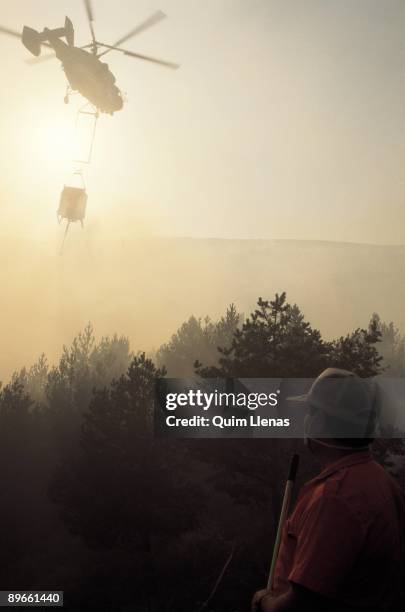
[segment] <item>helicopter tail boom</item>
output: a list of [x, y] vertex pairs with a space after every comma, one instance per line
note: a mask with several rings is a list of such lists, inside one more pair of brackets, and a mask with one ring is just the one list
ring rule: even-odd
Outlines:
[[51, 30], [46, 27], [43, 32], [39, 32], [29, 27], [25, 26], [24, 27], [22, 35], [22, 41], [24, 45], [33, 55], [38, 57], [41, 52], [41, 46], [44, 42], [49, 41], [53, 38], [58, 38], [65, 37], [69, 46], [74, 46], [74, 30], [73, 25], [70, 19], [66, 17], [64, 27]]

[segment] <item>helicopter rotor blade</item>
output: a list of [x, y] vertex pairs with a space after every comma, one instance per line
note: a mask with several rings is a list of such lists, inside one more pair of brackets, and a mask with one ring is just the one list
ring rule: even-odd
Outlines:
[[[22, 35], [21, 33], [3, 26], [0, 26], [0, 33], [2, 33], [19, 39], [22, 40]], [[52, 46], [48, 43], [44, 41], [41, 41], [41, 46], [52, 48]]]
[[175, 63], [162, 60], [141, 54], [136, 53], [129, 51], [123, 51], [124, 55], [127, 56], [157, 64], [167, 68], [170, 68], [176, 70], [180, 68], [180, 65]]
[[21, 33], [2, 26], [0, 26], [0, 32], [17, 38], [21, 39]]
[[[155, 58], [134, 52], [118, 47], [110, 45], [97, 41], [96, 41], [98, 46], [106, 47], [108, 51], [117, 51], [122, 53], [127, 56], [157, 64], [165, 67], [177, 70], [181, 66], [175, 63]], [[102, 53], [97, 56], [100, 57], [105, 53]]]
[[26, 64], [34, 66], [38, 64], [44, 63], [52, 59], [56, 59], [56, 55], [54, 53], [50, 53], [50, 54], [43, 55], [38, 57], [34, 57], [26, 60], [25, 61]]
[[[153, 14], [146, 20], [126, 34], [112, 45], [112, 48], [114, 48], [120, 45], [144, 31], [148, 29], [156, 24], [166, 18], [166, 14], [159, 10]], [[113, 49], [109, 48], [98, 56], [100, 57], [110, 52]]]
[[84, 0], [85, 7], [91, 33], [92, 39], [93, 44], [95, 44], [95, 33], [93, 25], [94, 19], [94, 14], [91, 3], [91, 0]]

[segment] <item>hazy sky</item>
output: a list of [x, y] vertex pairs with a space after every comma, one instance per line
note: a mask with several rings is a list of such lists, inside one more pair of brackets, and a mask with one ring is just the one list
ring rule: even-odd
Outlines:
[[[401, 0], [204, 0], [94, 0], [97, 37], [109, 44], [159, 7], [167, 13], [169, 19], [127, 44], [129, 48], [181, 63], [181, 70], [173, 72], [112, 53], [107, 58], [128, 101], [122, 113], [100, 119], [93, 163], [88, 173], [89, 206], [88, 224], [127, 233], [142, 230], [171, 235], [316, 239], [387, 243], [405, 243], [405, 129], [405, 3]], [[68, 107], [63, 104], [65, 81], [57, 60], [31, 68], [24, 63], [27, 53], [18, 40], [0, 37], [0, 68], [3, 83], [0, 104], [1, 163], [0, 188], [4, 218], [18, 234], [28, 230], [44, 240], [55, 236], [54, 214], [60, 190], [71, 169], [69, 159], [77, 99]], [[20, 30], [24, 23], [36, 28], [61, 26], [67, 13], [75, 24], [78, 43], [86, 43], [90, 39], [81, 0], [0, 0], [2, 24]]]

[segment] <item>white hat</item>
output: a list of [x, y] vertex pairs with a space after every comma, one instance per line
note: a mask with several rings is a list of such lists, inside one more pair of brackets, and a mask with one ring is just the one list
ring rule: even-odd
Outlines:
[[306, 431], [307, 436], [313, 438], [327, 437], [336, 438], [373, 438], [375, 434], [377, 415], [376, 388], [373, 379], [364, 379], [349, 371], [337, 368], [328, 368], [317, 377], [306, 395], [288, 398], [291, 401], [303, 402], [307, 406]]

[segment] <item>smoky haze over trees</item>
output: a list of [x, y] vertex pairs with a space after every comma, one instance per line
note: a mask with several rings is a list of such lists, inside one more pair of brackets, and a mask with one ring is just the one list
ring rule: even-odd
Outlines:
[[[0, 390], [0, 480], [2, 484], [0, 565], [4, 589], [65, 589], [66, 609], [195, 611], [204, 604], [227, 559], [230, 564], [207, 610], [237, 612], [247, 609], [251, 593], [265, 581], [288, 460], [294, 440], [169, 440], [153, 438], [152, 407], [155, 379], [167, 375], [174, 377], [198, 376], [311, 377], [327, 366], [345, 367], [363, 376], [392, 373], [405, 376], [404, 340], [396, 326], [373, 315], [368, 326], [333, 340], [325, 340], [295, 304], [290, 304], [284, 292], [269, 300], [259, 298], [255, 311], [244, 319], [232, 304], [218, 321], [190, 317], [152, 359], [132, 350], [127, 339], [116, 335], [97, 340], [90, 324], [63, 351], [58, 363], [50, 367], [44, 354], [31, 368], [19, 370]], [[403, 440], [377, 443], [376, 455], [385, 465], [398, 468], [398, 457], [405, 454]], [[299, 478], [303, 480], [315, 469], [306, 454]]]
[[[358, 327], [364, 326], [374, 309], [386, 323], [394, 321], [401, 331], [405, 331], [405, 285], [399, 281], [405, 276], [405, 247], [285, 240], [236, 240], [148, 237], [133, 239], [136, 228], [126, 214], [119, 228], [115, 224], [115, 215], [123, 214], [118, 204], [111, 215], [97, 219], [98, 227], [86, 226], [86, 232], [74, 232], [65, 246], [65, 258], [55, 257], [60, 248], [60, 236], [56, 235], [54, 245], [22, 239], [14, 228], [1, 232], [2, 261], [0, 280], [5, 289], [2, 293], [2, 316], [0, 320], [0, 337], [9, 350], [0, 352], [0, 380], [8, 380], [13, 372], [23, 364], [33, 363], [42, 350], [51, 364], [57, 362], [63, 344], [69, 345], [72, 337], [91, 320], [99, 335], [111, 336], [118, 331], [128, 337], [136, 350], [155, 351], [165, 342], [170, 344], [171, 335], [192, 315], [204, 325], [205, 314], [215, 322], [225, 315], [227, 306], [233, 301], [246, 316], [254, 309], [257, 296], [270, 297], [267, 286], [280, 287], [293, 297], [308, 320], [318, 328], [325, 340], [335, 339]], [[208, 366], [215, 365], [199, 347], [200, 353], [192, 356]], [[226, 346], [226, 342], [219, 340], [218, 346]]]
[[168, 343], [162, 345], [156, 355], [157, 363], [167, 369], [168, 376], [181, 378], [192, 377], [195, 373], [195, 362], [201, 359], [205, 363], [216, 364], [220, 356], [217, 347], [227, 347], [231, 344], [234, 335], [242, 321], [242, 316], [237, 311], [235, 305], [231, 304], [227, 310], [225, 316], [221, 317], [219, 321], [213, 323], [208, 316], [203, 321], [192, 316], [181, 326]]

